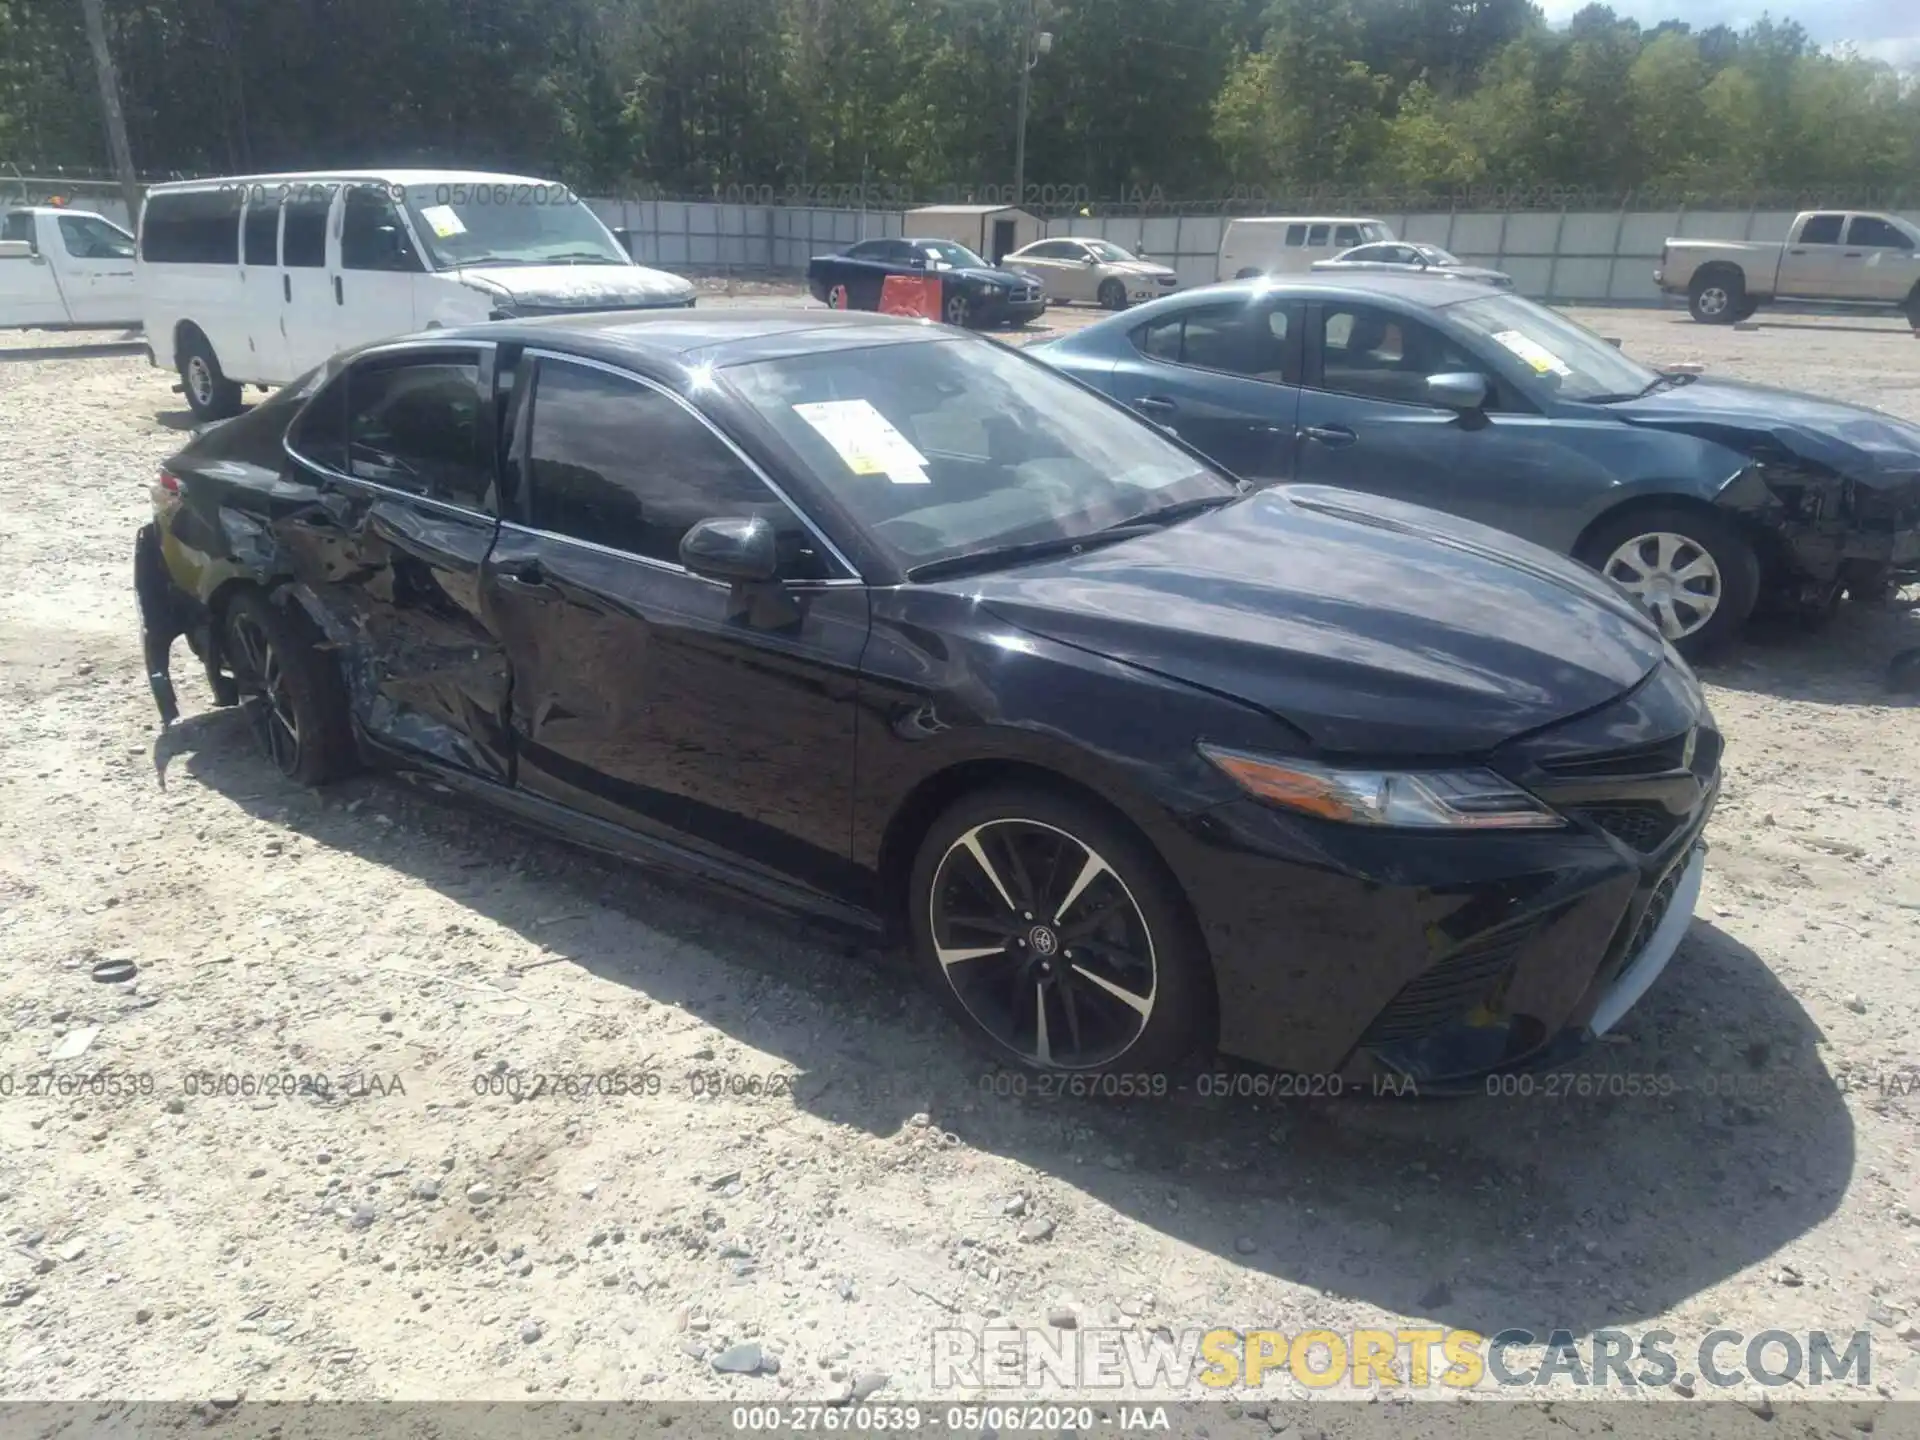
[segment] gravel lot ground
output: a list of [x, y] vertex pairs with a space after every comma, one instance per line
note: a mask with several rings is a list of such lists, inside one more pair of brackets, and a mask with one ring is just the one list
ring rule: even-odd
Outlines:
[[[1888, 609], [1849, 608], [1824, 632], [1765, 632], [1705, 676], [1730, 747], [1711, 867], [1692, 933], [1663, 981], [1581, 1071], [1646, 1078], [1661, 1094], [1519, 1096], [1444, 1103], [1217, 1101], [1187, 1089], [1145, 1105], [1012, 1096], [886, 959], [726, 896], [575, 853], [418, 785], [373, 775], [318, 794], [284, 784], [182, 663], [184, 720], [162, 741], [138, 660], [130, 549], [156, 464], [186, 438], [183, 404], [142, 356], [58, 356], [51, 337], [6, 338], [45, 357], [0, 359], [0, 1135], [0, 1398], [670, 1398], [936, 1397], [932, 1332], [1003, 1324], [1131, 1330], [1433, 1326], [1671, 1330], [1685, 1375], [1709, 1330], [1872, 1333], [1871, 1381], [1838, 1388], [1867, 1408], [1920, 1392], [1920, 1219], [1912, 1084], [1920, 974], [1920, 711], [1882, 691], [1885, 657], [1920, 640], [1915, 591]], [[1748, 333], [1705, 329], [1667, 312], [1581, 313], [1642, 357], [1858, 399], [1920, 421], [1920, 347], [1897, 322], [1784, 319]], [[191, 1094], [197, 1075], [326, 1075], [331, 1094]], [[641, 1094], [496, 1095], [520, 1075], [640, 1076]], [[99, 960], [137, 962], [132, 983], [95, 983]], [[1269, 1399], [1309, 1393], [1270, 1374]]]

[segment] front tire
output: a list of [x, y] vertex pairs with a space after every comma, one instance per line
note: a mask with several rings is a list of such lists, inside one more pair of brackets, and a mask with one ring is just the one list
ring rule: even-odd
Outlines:
[[272, 602], [264, 593], [250, 590], [235, 596], [227, 607], [223, 624], [222, 651], [233, 679], [240, 706], [266, 756], [285, 777], [307, 787], [319, 786], [342, 777], [353, 769], [353, 747], [344, 688], [337, 668], [317, 647], [321, 636], [303, 614]]
[[1118, 278], [1109, 278], [1101, 284], [1098, 290], [1098, 299], [1101, 307], [1109, 311], [1120, 311], [1128, 308], [1128, 298], [1125, 285]]
[[1039, 1070], [1091, 1073], [1164, 1071], [1185, 1057], [1200, 1040], [1210, 975], [1205, 950], [1174, 881], [1156, 854], [1125, 826], [1090, 804], [1042, 789], [1012, 788], [980, 792], [960, 800], [929, 829], [912, 870], [909, 898], [915, 965], [969, 1034], [1003, 1060]]
[[178, 356], [178, 366], [185, 397], [193, 415], [202, 420], [220, 420], [237, 415], [242, 407], [242, 387], [224, 376], [210, 343], [203, 334], [195, 330], [184, 343]]
[[1682, 507], [1660, 507], [1634, 511], [1602, 521], [1583, 543], [1577, 557], [1636, 596], [1677, 649], [1690, 660], [1707, 657], [1733, 641], [1751, 614], [1759, 594], [1759, 563], [1754, 548], [1729, 521], [1713, 513]]
[[1698, 323], [1722, 325], [1732, 324], [1741, 318], [1741, 312], [1747, 301], [1743, 276], [1736, 272], [1711, 269], [1695, 278], [1689, 288], [1689, 309], [1693, 319]]

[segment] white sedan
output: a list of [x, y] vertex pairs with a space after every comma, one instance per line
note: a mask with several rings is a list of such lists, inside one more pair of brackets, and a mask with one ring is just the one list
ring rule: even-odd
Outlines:
[[1062, 237], [1038, 241], [1007, 255], [1001, 263], [1030, 273], [1041, 280], [1050, 303], [1096, 303], [1109, 310], [1122, 310], [1133, 304], [1173, 293], [1179, 285], [1177, 274], [1169, 267], [1144, 259], [1105, 239]]

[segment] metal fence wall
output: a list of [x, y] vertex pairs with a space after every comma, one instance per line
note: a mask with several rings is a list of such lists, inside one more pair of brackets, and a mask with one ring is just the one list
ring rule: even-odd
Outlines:
[[[1378, 214], [1402, 238], [1441, 245], [1470, 263], [1490, 265], [1513, 275], [1520, 293], [1549, 301], [1644, 304], [1660, 301], [1651, 274], [1668, 236], [1783, 241], [1795, 213], [1763, 210], [1679, 210], [1665, 211], [1466, 211]], [[635, 259], [669, 269], [709, 273], [790, 275], [803, 271], [809, 256], [843, 247], [859, 239], [902, 234], [905, 217], [900, 211], [864, 211], [653, 200], [600, 199], [589, 202], [609, 225], [626, 227]], [[1211, 282], [1226, 216], [1173, 214], [1147, 217], [1056, 218], [1043, 222], [1045, 234], [1101, 236], [1174, 267], [1187, 287]], [[1900, 212], [1920, 224], [1920, 210]]]

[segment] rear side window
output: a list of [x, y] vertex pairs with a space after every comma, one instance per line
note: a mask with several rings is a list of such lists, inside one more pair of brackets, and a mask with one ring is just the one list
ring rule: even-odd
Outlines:
[[1303, 224], [1288, 225], [1285, 236], [1285, 246], [1298, 248], [1305, 244], [1307, 227]]
[[1306, 245], [1310, 248], [1324, 247], [1328, 241], [1329, 226], [1323, 225], [1310, 225], [1307, 230]]
[[276, 263], [277, 238], [279, 214], [278, 205], [270, 201], [256, 202], [249, 205], [243, 221], [243, 239], [242, 262], [250, 266], [261, 265], [271, 266]]
[[1298, 331], [1300, 309], [1292, 302], [1273, 302], [1263, 305], [1232, 304], [1204, 307], [1142, 327], [1135, 334], [1135, 343], [1143, 353], [1157, 359], [1276, 383], [1299, 384], [1300, 378]]
[[146, 263], [239, 264], [239, 226], [241, 193], [240, 189], [161, 193], [150, 197], [145, 206], [140, 256]]
[[530, 441], [530, 524], [538, 529], [678, 565], [680, 540], [695, 523], [708, 518], [765, 515], [779, 531], [783, 556], [792, 556], [802, 538], [796, 516], [710, 431], [671, 397], [626, 377], [559, 361], [542, 360], [536, 379]]
[[478, 356], [468, 354], [372, 363], [356, 367], [348, 376], [347, 428], [349, 471], [355, 478], [474, 510], [490, 510], [491, 468], [481, 442], [483, 405]]
[[285, 204], [285, 218], [282, 236], [282, 266], [294, 268], [322, 268], [326, 261], [326, 226], [332, 198], [322, 193], [301, 193], [289, 196]]
[[1847, 231], [1847, 244], [1856, 246], [1910, 250], [1914, 248], [1913, 240], [1886, 220], [1872, 216], [1856, 216], [1849, 223]]
[[35, 235], [33, 216], [27, 212], [13, 212], [8, 214], [0, 225], [0, 240], [34, 243]]
[[1803, 226], [1799, 239], [1802, 244], [1840, 244], [1843, 218], [1840, 214], [1819, 214], [1809, 218]]

